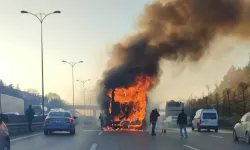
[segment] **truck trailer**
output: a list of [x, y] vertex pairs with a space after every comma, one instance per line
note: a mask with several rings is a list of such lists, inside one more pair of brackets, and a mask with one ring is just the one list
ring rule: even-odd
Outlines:
[[20, 114], [18, 115], [24, 115], [25, 110], [24, 105], [24, 100], [22, 99], [7, 95], [3, 94], [0, 94], [0, 113], [16, 112]]

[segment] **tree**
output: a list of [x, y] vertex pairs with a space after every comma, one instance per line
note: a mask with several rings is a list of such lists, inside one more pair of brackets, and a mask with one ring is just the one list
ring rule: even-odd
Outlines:
[[216, 108], [219, 113], [219, 95], [217, 91], [218, 87], [218, 83], [216, 81], [215, 86], [215, 94]]
[[61, 98], [57, 93], [53, 93], [51, 92], [47, 94], [46, 97], [50, 100], [61, 100]]
[[4, 83], [2, 79], [0, 79], [0, 86], [4, 86]]
[[245, 115], [246, 111], [246, 105], [245, 92], [248, 87], [248, 84], [246, 82], [242, 82], [239, 84], [239, 88], [241, 89], [242, 94], [243, 106], [244, 104], [243, 108], [243, 112]]
[[31, 93], [37, 96], [39, 95], [39, 91], [36, 89], [30, 88], [26, 91], [29, 93]]
[[224, 92], [227, 96], [228, 106], [228, 114], [230, 117], [231, 113], [231, 104], [230, 97], [231, 89], [230, 88], [226, 88], [224, 91]]
[[12, 89], [14, 89], [14, 85], [13, 84], [9, 84], [8, 87]]
[[48, 106], [50, 109], [55, 108], [65, 108], [65, 104], [63, 100], [59, 99], [52, 99], [48, 104]]
[[206, 87], [208, 91], [208, 95], [209, 97], [209, 92], [210, 88], [209, 84], [207, 84]]
[[17, 84], [16, 87], [17, 90], [20, 90], [19, 84]]

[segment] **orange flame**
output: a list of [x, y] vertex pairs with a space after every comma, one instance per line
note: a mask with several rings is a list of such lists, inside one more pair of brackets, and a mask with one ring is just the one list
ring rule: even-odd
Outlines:
[[[137, 76], [133, 85], [125, 88], [116, 88], [115, 91], [115, 102], [119, 102], [121, 104], [131, 104], [132, 102], [132, 110], [130, 110], [129, 116], [120, 120], [121, 122], [126, 121], [132, 122], [133, 121], [140, 121], [140, 125], [129, 125], [132, 126], [142, 126], [142, 122], [144, 119], [146, 115], [146, 106], [147, 96], [146, 94], [149, 88], [155, 83], [153, 79], [150, 77], [142, 74], [138, 76]], [[107, 94], [108, 94], [109, 97], [112, 98], [112, 89], [110, 89]], [[115, 120], [117, 120], [120, 118], [115, 117]], [[111, 111], [111, 106], [109, 109], [110, 113]], [[120, 112], [120, 114], [123, 114], [123, 112]]]

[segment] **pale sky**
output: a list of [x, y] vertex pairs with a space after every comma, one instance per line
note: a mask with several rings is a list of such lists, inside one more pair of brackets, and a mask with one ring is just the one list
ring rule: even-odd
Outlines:
[[[100, 78], [106, 64], [108, 56], [108, 48], [114, 43], [118, 41], [134, 29], [136, 19], [142, 10], [144, 6], [149, 0], [93, 0], [0, 0], [0, 16], [1, 20], [0, 25], [0, 69], [1, 67], [0, 79], [2, 79], [7, 83], [19, 84], [22, 89], [35, 88], [41, 92], [41, 73], [40, 28], [40, 24], [35, 17], [25, 14], [20, 13], [21, 10], [26, 10], [33, 13], [49, 13], [59, 9], [62, 13], [49, 16], [43, 23], [44, 35], [44, 63], [45, 85], [45, 93], [54, 92], [59, 93], [63, 99], [72, 100], [71, 73], [70, 66], [61, 62], [64, 59], [70, 61], [76, 61], [83, 60], [84, 64], [78, 64], [75, 68], [75, 79], [83, 80], [90, 78], [90, 82], [86, 83], [86, 88], [93, 90], [96, 80]], [[79, 83], [75, 83], [75, 93], [77, 98], [82, 87]]]
[[[86, 89], [93, 89], [97, 80], [101, 78], [102, 73], [105, 68], [108, 57], [108, 50], [112, 45], [120, 40], [126, 35], [134, 31], [137, 18], [143, 10], [145, 4], [152, 0], [52, 0], [0, 0], [0, 69], [1, 67], [0, 78], [8, 84], [19, 84], [21, 89], [34, 88], [41, 92], [41, 66], [40, 35], [40, 24], [36, 18], [30, 15], [20, 13], [21, 10], [26, 10], [33, 13], [49, 13], [59, 9], [62, 13], [49, 16], [44, 22], [44, 63], [45, 85], [45, 93], [52, 92], [58, 93], [62, 98], [70, 102], [72, 100], [71, 69], [69, 65], [61, 62], [62, 60], [75, 61], [84, 61], [84, 63], [76, 65], [75, 70], [75, 79], [85, 80], [89, 78], [92, 80], [85, 85]], [[161, 84], [156, 89], [157, 97], [161, 99], [184, 97], [188, 95], [192, 92], [200, 93], [206, 90], [204, 85], [208, 83], [212, 84], [216, 81], [220, 81], [228, 69], [232, 64], [238, 66], [245, 66], [248, 62], [248, 56], [249, 50], [245, 47], [236, 46], [231, 43], [236, 51], [228, 53], [227, 57], [213, 59], [214, 57], [209, 57], [207, 61], [202, 62], [202, 65], [189, 67], [184, 72], [182, 68], [180, 74], [177, 68], [178, 77], [174, 74], [177, 67], [172, 67], [168, 65], [163, 66], [164, 73]], [[82, 99], [80, 97], [82, 88], [82, 84], [75, 82], [75, 93], [77, 102], [81, 103]], [[184, 94], [180, 96], [178, 90], [181, 85], [177, 85], [182, 83]], [[169, 92], [164, 91], [162, 96], [162, 89], [169, 91]], [[217, 72], [213, 69], [217, 67]]]

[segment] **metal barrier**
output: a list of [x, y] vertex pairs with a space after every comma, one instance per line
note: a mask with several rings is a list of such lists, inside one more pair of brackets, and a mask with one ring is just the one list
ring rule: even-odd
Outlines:
[[[22, 134], [27, 133], [29, 132], [28, 127], [28, 123], [12, 123], [10, 124], [6, 124], [8, 128], [10, 136]], [[44, 122], [36, 122], [32, 124], [32, 131], [35, 132], [43, 130], [44, 124]]]

